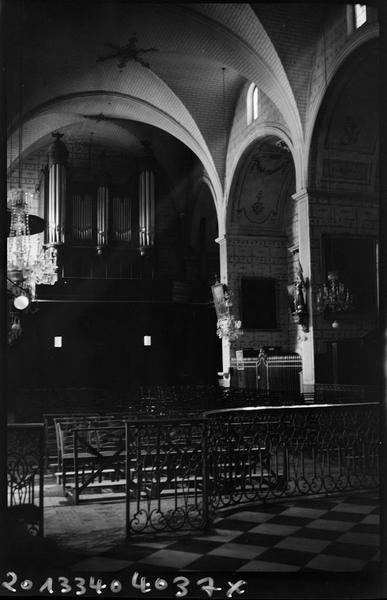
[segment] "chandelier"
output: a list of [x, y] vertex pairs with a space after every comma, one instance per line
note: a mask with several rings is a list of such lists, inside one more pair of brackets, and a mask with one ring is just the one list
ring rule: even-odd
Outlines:
[[7, 269], [8, 291], [14, 298], [14, 306], [21, 311], [36, 299], [36, 284], [52, 285], [58, 280], [57, 269], [57, 252], [55, 247], [50, 245], [45, 247], [41, 245], [41, 240], [38, 234], [43, 230], [44, 221], [35, 216], [30, 214], [31, 205], [35, 198], [34, 194], [27, 192], [21, 188], [8, 191], [8, 209], [10, 213], [10, 218], [7, 249]]
[[[22, 158], [23, 146], [23, 77], [21, 44], [19, 44], [19, 116], [18, 139], [18, 184], [16, 188], [11, 188], [7, 193], [8, 223], [7, 258], [8, 326], [8, 340], [10, 344], [21, 335], [20, 312], [28, 308], [32, 313], [31, 304], [36, 298], [36, 284], [53, 285], [57, 280], [57, 252], [55, 246], [50, 244], [43, 246], [41, 236], [37, 235], [44, 230], [44, 220], [30, 213], [32, 205], [37, 206], [35, 194], [29, 192], [22, 188], [23, 162]], [[10, 162], [12, 162], [12, 145], [10, 149]], [[12, 135], [10, 140], [12, 144]]]
[[353, 298], [348, 289], [339, 279], [337, 271], [328, 272], [327, 283], [322, 285], [317, 291], [316, 296], [316, 313], [342, 313], [353, 309]]

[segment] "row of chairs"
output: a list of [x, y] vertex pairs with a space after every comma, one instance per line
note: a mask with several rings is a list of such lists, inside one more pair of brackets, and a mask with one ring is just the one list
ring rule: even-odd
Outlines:
[[[126, 403], [125, 410], [118, 412], [99, 413], [57, 414], [46, 415], [47, 431], [49, 447], [53, 448], [53, 431], [55, 438], [58, 473], [64, 486], [67, 476], [67, 471], [73, 469], [74, 455], [74, 445], [73, 434], [74, 430], [84, 430], [79, 437], [83, 446], [78, 452], [78, 459], [86, 463], [92, 459], [88, 445], [92, 448], [91, 452], [114, 453], [114, 449], [117, 445], [118, 428], [122, 428], [125, 422], [129, 420], [148, 418], [193, 418], [202, 415], [204, 411], [231, 407], [293, 403], [295, 399], [281, 397], [279, 394], [270, 396], [257, 394], [256, 390], [236, 389], [223, 389], [216, 386], [142, 386], [137, 397], [133, 397]], [[302, 401], [297, 397], [297, 404]]]
[[173, 414], [179, 415], [195, 414], [208, 410], [224, 408], [258, 405], [275, 405], [282, 404], [286, 405], [305, 402], [302, 395], [294, 393], [290, 394], [281, 392], [261, 393], [254, 389], [232, 388], [224, 388], [217, 386], [147, 386], [140, 389], [141, 404], [147, 413], [164, 414], [169, 416]]
[[127, 419], [142, 418], [153, 418], [162, 417], [166, 418], [195, 417], [207, 410], [214, 410], [224, 408], [257, 405], [288, 404], [303, 403], [303, 398], [299, 396], [295, 397], [278, 393], [274, 394], [259, 394], [256, 390], [224, 388], [218, 386], [192, 385], [156, 385], [141, 387], [135, 392], [112, 399], [108, 406], [97, 403], [86, 411], [84, 403], [80, 403], [77, 408], [66, 411], [51, 411], [43, 414], [46, 427], [46, 440], [47, 464], [56, 457], [56, 462], [61, 466], [61, 457], [72, 445], [72, 429], [77, 428], [92, 428], [114, 425]]

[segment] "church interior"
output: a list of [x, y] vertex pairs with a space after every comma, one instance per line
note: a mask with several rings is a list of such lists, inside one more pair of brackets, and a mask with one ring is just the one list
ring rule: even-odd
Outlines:
[[139, 3], [115, 0], [13, 0], [2, 8], [5, 99], [7, 200], [2, 213], [7, 238], [4, 298], [6, 373], [1, 387], [6, 397], [8, 455], [6, 497], [10, 545], [7, 570], [16, 572], [14, 564], [37, 571], [44, 561], [54, 570], [123, 579], [135, 571], [172, 573], [234, 573], [235, 581], [261, 574], [348, 572], [367, 581], [380, 570], [379, 494], [380, 314], [381, 306], [380, 243], [380, 50], [378, 9], [375, 3]]

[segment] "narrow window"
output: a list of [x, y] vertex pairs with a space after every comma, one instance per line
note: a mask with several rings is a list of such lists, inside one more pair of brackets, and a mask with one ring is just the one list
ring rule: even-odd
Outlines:
[[256, 120], [258, 117], [258, 89], [256, 85], [254, 88], [252, 101], [253, 103], [252, 107], [253, 109], [253, 120]]
[[247, 94], [247, 125], [251, 124], [255, 120], [258, 118], [259, 111], [258, 108], [259, 96], [258, 87], [253, 83], [250, 87]]
[[367, 9], [365, 4], [355, 4], [354, 7], [354, 23], [355, 29], [357, 29], [361, 27], [367, 20]]

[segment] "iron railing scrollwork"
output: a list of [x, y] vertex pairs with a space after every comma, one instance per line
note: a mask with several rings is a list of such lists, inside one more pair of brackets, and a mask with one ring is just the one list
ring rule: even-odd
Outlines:
[[44, 450], [45, 433], [43, 424], [9, 424], [7, 428], [7, 496], [8, 514], [7, 523], [12, 533], [19, 535], [27, 533], [33, 535], [43, 535], [43, 502]]
[[126, 477], [127, 483], [126, 506], [126, 536], [136, 533], [188, 529], [202, 529], [208, 525], [207, 476], [205, 456], [207, 455], [206, 444], [206, 423], [201, 419], [175, 420], [145, 420], [126, 424]]
[[127, 421], [122, 426], [77, 430], [73, 431], [75, 487], [75, 502], [93, 486], [118, 486], [126, 492], [126, 536], [140, 533], [200, 529], [208, 526], [215, 510], [244, 503], [278, 498], [376, 488], [379, 481], [378, 459], [379, 447], [378, 403], [354, 404], [253, 407], [208, 411], [202, 418], [146, 419]]
[[208, 426], [209, 454], [213, 476], [210, 482], [210, 501], [213, 509], [250, 501], [270, 498], [366, 489], [378, 486], [379, 479], [378, 456], [379, 450], [378, 403], [363, 404], [321, 405], [228, 410], [207, 412]]

